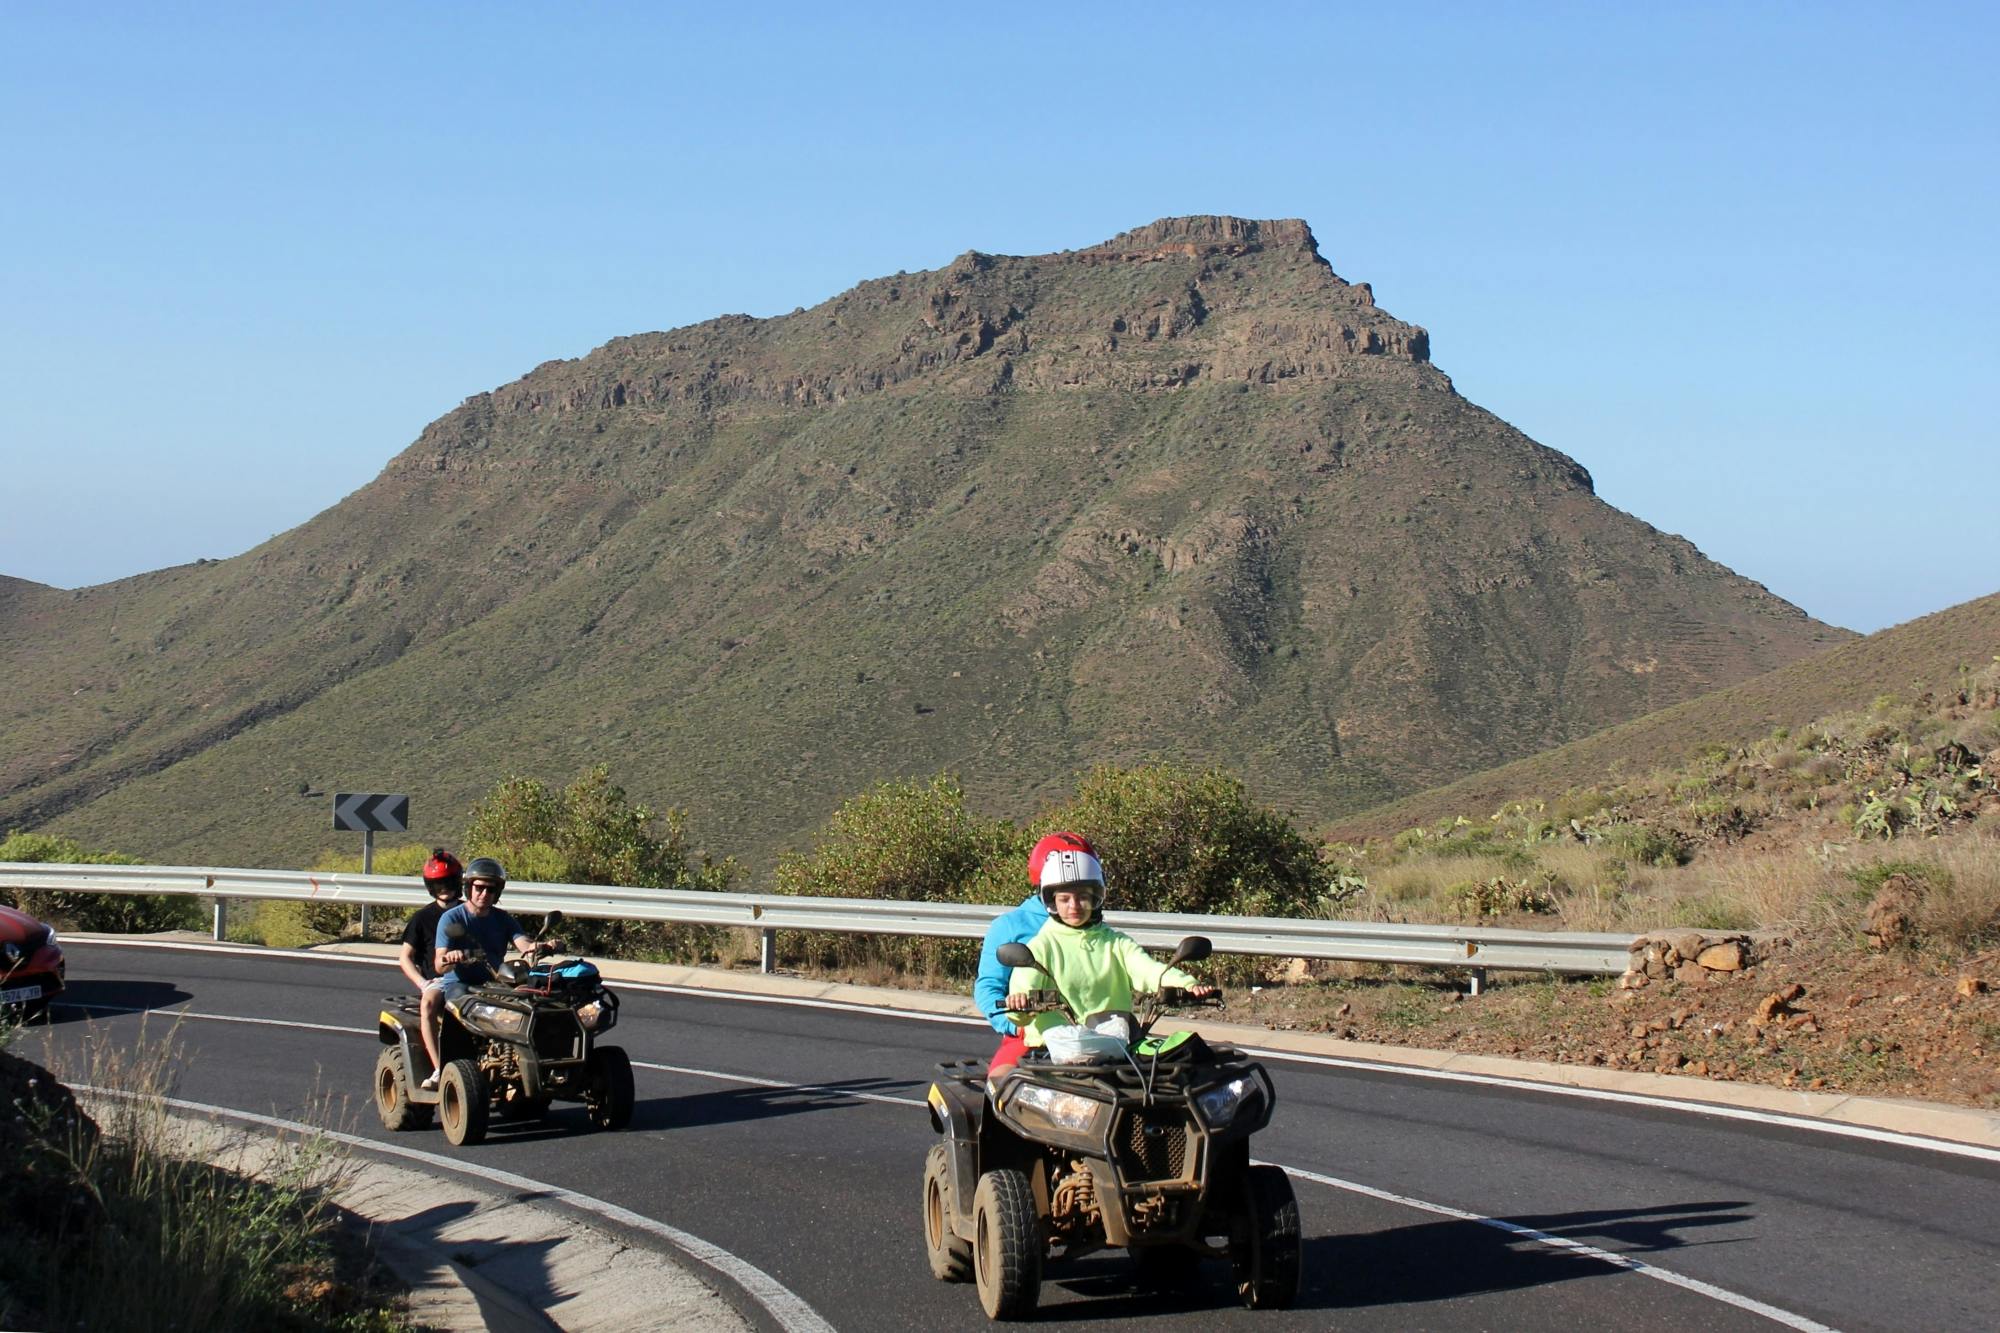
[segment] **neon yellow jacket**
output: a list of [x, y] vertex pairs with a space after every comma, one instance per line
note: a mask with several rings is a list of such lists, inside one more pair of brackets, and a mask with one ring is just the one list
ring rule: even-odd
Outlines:
[[[1102, 923], [1082, 929], [1066, 926], [1053, 916], [1027, 944], [1048, 974], [1034, 968], [1014, 968], [1010, 979], [1009, 994], [1053, 987], [1061, 992], [1079, 1020], [1097, 1012], [1131, 1010], [1134, 989], [1155, 990], [1164, 985], [1190, 987], [1200, 984], [1190, 974], [1153, 959], [1132, 939]], [[1029, 1046], [1043, 1045], [1042, 1031], [1071, 1021], [1060, 1013], [1046, 1012], [1028, 1019], [1024, 1039]]]

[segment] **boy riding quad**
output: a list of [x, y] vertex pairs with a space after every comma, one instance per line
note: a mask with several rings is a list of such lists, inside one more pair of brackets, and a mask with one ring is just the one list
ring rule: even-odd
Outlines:
[[[618, 996], [603, 985], [595, 966], [580, 958], [538, 962], [545, 940], [538, 936], [518, 961], [492, 961], [487, 982], [462, 988], [445, 1001], [437, 1039], [440, 1066], [434, 1079], [419, 1031], [420, 1008], [413, 998], [391, 997], [378, 1017], [378, 1036], [383, 1048], [376, 1064], [374, 1092], [379, 1119], [391, 1131], [427, 1127], [435, 1111], [451, 1144], [462, 1146], [482, 1142], [493, 1110], [514, 1120], [540, 1118], [553, 1100], [582, 1101], [595, 1127], [615, 1130], [629, 1123], [635, 1099], [630, 1059], [620, 1047], [596, 1043], [617, 1022]], [[466, 938], [448, 920], [440, 930], [456, 944]], [[561, 911], [549, 912], [542, 936], [561, 925]]]
[[[1102, 967], [1109, 958], [1130, 962], [1137, 945], [1100, 923], [1101, 877], [1097, 899], [1078, 912], [1065, 891], [1054, 893], [1050, 924], [1033, 942], [1000, 944], [999, 957], [1015, 970], [1008, 1008], [1039, 1015], [1027, 1028], [1033, 1041], [1015, 1064], [997, 1063], [989, 1080], [972, 1059], [941, 1064], [928, 1096], [931, 1123], [944, 1138], [928, 1154], [923, 1183], [924, 1231], [931, 1271], [942, 1281], [975, 1281], [984, 1311], [994, 1320], [1025, 1317], [1035, 1311], [1045, 1260], [1076, 1258], [1107, 1247], [1127, 1248], [1148, 1285], [1160, 1285], [1209, 1256], [1229, 1259], [1240, 1298], [1254, 1308], [1285, 1308], [1295, 1299], [1300, 1277], [1299, 1220], [1291, 1184], [1280, 1168], [1250, 1164], [1249, 1137], [1269, 1121], [1276, 1093], [1264, 1069], [1235, 1048], [1211, 1045], [1195, 1034], [1149, 1035], [1164, 1006], [1191, 998], [1178, 964], [1208, 957], [1211, 944], [1200, 936], [1184, 939], [1166, 968], [1147, 958], [1157, 993], [1136, 995]], [[1084, 995], [1108, 995], [1125, 1003], [1085, 1008]], [[1057, 989], [1030, 989], [1023, 982], [1032, 977], [1058, 981]], [[1095, 954], [1098, 969], [1077, 965], [1084, 954]]]

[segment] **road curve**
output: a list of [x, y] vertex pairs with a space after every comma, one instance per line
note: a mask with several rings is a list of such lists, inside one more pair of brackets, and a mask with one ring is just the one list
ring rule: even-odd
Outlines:
[[[1736, 1329], [2000, 1328], [2000, 1165], [1923, 1150], [1663, 1109], [1273, 1059], [1280, 1109], [1254, 1151], [1295, 1171], [1306, 1238], [1306, 1284], [1297, 1310], [1250, 1313], [1234, 1307], [1218, 1264], [1193, 1295], [1134, 1294], [1116, 1253], [1050, 1271], [1043, 1321], [1177, 1328], [1543, 1328], [1559, 1324]], [[639, 1105], [630, 1131], [587, 1133], [580, 1108], [559, 1109], [547, 1126], [497, 1132], [466, 1159], [589, 1197], [712, 1244], [773, 1279], [837, 1329], [983, 1327], [971, 1289], [932, 1281], [924, 1263], [916, 1203], [923, 1154], [932, 1140], [920, 1102], [933, 1063], [989, 1048], [984, 1028], [835, 1008], [625, 989], [617, 1038], [638, 1064]], [[402, 984], [393, 970], [365, 962], [75, 942], [69, 949], [74, 1007], [21, 1040], [23, 1054], [78, 1046], [91, 1029], [127, 1041], [180, 1012], [181, 1097], [261, 1114], [325, 1121], [327, 1093], [350, 1097], [340, 1127], [370, 1139], [450, 1154], [438, 1133], [388, 1135], [367, 1106], [377, 999]], [[772, 1312], [739, 1290], [747, 1314], [774, 1327]]]

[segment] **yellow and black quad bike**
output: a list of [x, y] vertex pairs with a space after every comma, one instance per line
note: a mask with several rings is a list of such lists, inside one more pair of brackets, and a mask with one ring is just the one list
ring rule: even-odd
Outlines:
[[[1295, 1193], [1282, 1169], [1250, 1161], [1250, 1136], [1270, 1122], [1276, 1094], [1265, 1069], [1239, 1049], [1205, 1042], [1198, 1034], [1149, 1035], [1164, 1008], [1189, 1001], [1183, 990], [1135, 995], [1136, 1015], [1088, 1015], [1070, 1050], [1035, 1049], [989, 1087], [981, 1060], [942, 1062], [928, 1095], [931, 1125], [943, 1138], [928, 1151], [922, 1193], [925, 1242], [932, 1274], [943, 1281], [975, 1283], [984, 1312], [993, 1320], [1028, 1318], [1038, 1306], [1044, 1264], [1119, 1246], [1131, 1252], [1140, 1285], [1158, 1290], [1188, 1281], [1206, 1256], [1228, 1260], [1240, 1299], [1252, 1308], [1286, 1308], [1296, 1299], [1301, 1274], [1300, 1229]], [[1210, 941], [1190, 936], [1173, 954], [1174, 965], [1208, 957]], [[1027, 945], [1007, 944], [997, 954], [1009, 967], [1039, 967]], [[1034, 1008], [1076, 1014], [1056, 991], [1037, 991]]]
[[[493, 963], [493, 980], [446, 1004], [439, 1035], [442, 1074], [434, 1091], [420, 1086], [431, 1070], [419, 1029], [419, 1004], [413, 997], [389, 997], [377, 1021], [382, 1048], [376, 1064], [373, 1096], [381, 1122], [392, 1131], [426, 1128], [436, 1113], [450, 1143], [461, 1146], [483, 1141], [491, 1115], [520, 1120], [540, 1119], [554, 1100], [583, 1102], [595, 1127], [616, 1130], [629, 1124], [635, 1099], [631, 1062], [622, 1047], [597, 1044], [618, 1019], [618, 997], [602, 983], [597, 967], [582, 959], [538, 960], [533, 949], [520, 960]], [[562, 913], [553, 910], [543, 924], [542, 936], [560, 926]]]

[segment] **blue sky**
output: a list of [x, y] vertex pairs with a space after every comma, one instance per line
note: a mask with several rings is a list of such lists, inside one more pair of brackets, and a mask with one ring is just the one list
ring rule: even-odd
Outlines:
[[585, 5], [47, 5], [0, 6], [0, 417], [0, 572], [68, 588], [249, 548], [338, 502], [463, 398], [618, 336], [737, 312], [778, 315], [877, 275], [939, 266], [966, 249], [1028, 254], [1084, 246], [1162, 216], [1211, 212], [1308, 219], [1335, 269], [1432, 334], [1433, 358], [1467, 397], [1590, 468], [1603, 497], [1832, 622], [1868, 631], [2000, 589], [1993, 496], [2000, 118], [1990, 60], [2000, 28], [1990, 7], [1772, 4], [1380, 7], [1257, 5], [913, 7]]

